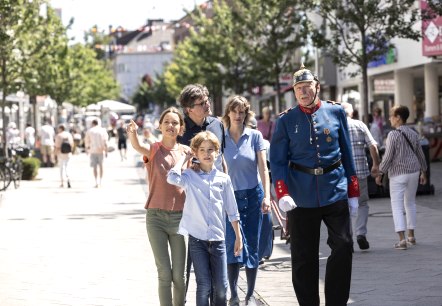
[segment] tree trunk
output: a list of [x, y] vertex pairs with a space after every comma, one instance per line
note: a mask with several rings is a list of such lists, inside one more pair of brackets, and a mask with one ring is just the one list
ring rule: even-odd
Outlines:
[[279, 67], [277, 63], [275, 63], [275, 82], [276, 92], [276, 96], [277, 102], [276, 100], [275, 110], [272, 111], [276, 114], [278, 114], [282, 111], [281, 108], [282, 95], [281, 90], [281, 85], [279, 80], [280, 74], [281, 69]]
[[362, 89], [363, 93], [362, 106], [362, 110], [364, 115], [363, 118], [363, 122], [368, 125], [369, 112], [368, 111], [369, 107], [368, 86], [368, 82], [367, 63], [365, 62], [362, 66], [362, 74], [363, 80]]
[[6, 62], [2, 57], [1, 64], [2, 68], [1, 69], [2, 73], [1, 78], [2, 78], [1, 83], [3, 85], [2, 92], [2, 141], [1, 141], [3, 145], [2, 147], [3, 153], [5, 157], [8, 157], [7, 143], [7, 139], [6, 135], [7, 131], [6, 122], [6, 115], [5, 111], [6, 105], [6, 98], [8, 94], [7, 92], [8, 84], [7, 86], [6, 67]]

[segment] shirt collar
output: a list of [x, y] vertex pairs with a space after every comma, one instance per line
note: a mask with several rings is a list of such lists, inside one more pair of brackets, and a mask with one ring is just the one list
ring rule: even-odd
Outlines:
[[208, 172], [206, 172], [200, 169], [200, 171], [198, 172], [200, 175], [204, 175], [206, 174], [210, 175], [215, 171], [216, 171], [215, 163], [214, 165], [213, 163], [212, 169]]
[[[249, 128], [244, 128], [241, 137], [245, 135], [249, 136], [251, 133], [251, 129]], [[231, 138], [230, 133], [228, 127], [226, 130], [226, 133], [225, 133], [227, 137]]]
[[[186, 126], [191, 129], [196, 126], [199, 127], [200, 127], [200, 126], [195, 123], [188, 115], [186, 115], [184, 121], [185, 119]], [[210, 122], [209, 123], [208, 117], [206, 117], [201, 127], [203, 127], [208, 126]]]

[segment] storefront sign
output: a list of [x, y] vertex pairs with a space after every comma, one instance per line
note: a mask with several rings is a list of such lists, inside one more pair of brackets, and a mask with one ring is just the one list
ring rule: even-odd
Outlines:
[[390, 48], [389, 49], [386, 54], [383, 55], [378, 57], [377, 59], [369, 62], [367, 67], [370, 68], [372, 68], [384, 65], [389, 64], [395, 63], [397, 60], [397, 53], [396, 48], [392, 48], [394, 47]]
[[390, 94], [394, 93], [395, 85], [395, 80], [393, 79], [375, 79], [374, 82], [374, 93], [379, 94]]
[[[423, 56], [442, 56], [442, 16], [438, 16], [430, 20], [426, 20], [422, 21], [422, 31], [423, 35], [422, 48]], [[429, 10], [428, 5], [426, 0], [421, 0], [421, 8], [422, 12]]]

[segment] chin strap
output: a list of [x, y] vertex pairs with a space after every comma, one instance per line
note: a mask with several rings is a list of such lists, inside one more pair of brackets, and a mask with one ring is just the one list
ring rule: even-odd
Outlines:
[[350, 177], [350, 180], [348, 184], [348, 198], [359, 197], [360, 195], [360, 191], [358, 179], [356, 175]]
[[314, 79], [316, 80], [317, 84], [316, 83], [315, 95], [312, 101], [306, 106], [304, 107], [307, 107], [313, 104], [315, 101], [317, 97], [318, 92], [319, 80], [315, 77]]
[[282, 197], [290, 194], [288, 192], [288, 188], [287, 186], [283, 180], [279, 180], [275, 182], [277, 183], [276, 184], [275, 189], [276, 195], [278, 199], [278, 200]]

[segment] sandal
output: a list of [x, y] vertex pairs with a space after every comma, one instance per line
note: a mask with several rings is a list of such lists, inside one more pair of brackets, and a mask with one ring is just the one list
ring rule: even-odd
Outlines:
[[394, 248], [398, 250], [406, 250], [407, 248], [407, 242], [406, 240], [402, 240], [399, 242], [394, 244]]
[[408, 237], [407, 239], [407, 243], [410, 245], [416, 245], [416, 238], [414, 237]]

